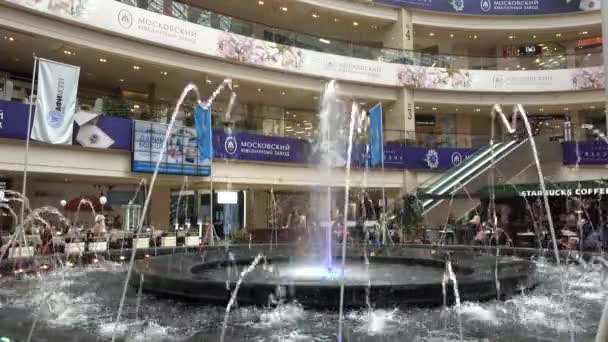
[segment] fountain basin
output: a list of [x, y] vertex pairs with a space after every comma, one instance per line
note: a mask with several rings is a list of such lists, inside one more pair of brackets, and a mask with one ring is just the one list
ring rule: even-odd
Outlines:
[[[304, 306], [331, 309], [338, 309], [342, 269], [335, 266], [329, 269], [320, 263], [309, 261], [312, 256], [308, 255], [293, 256], [295, 247], [281, 244], [270, 251], [267, 246], [237, 247], [231, 246], [229, 250], [222, 247], [206, 247], [202, 253], [194, 253], [159, 256], [137, 261], [131, 281], [132, 285], [139, 286], [141, 274], [144, 276], [144, 291], [182, 298], [187, 300], [225, 305], [228, 301], [242, 270], [249, 265], [259, 252], [267, 257], [243, 281], [237, 297], [241, 305], [267, 305], [278, 298], [288, 301], [296, 301]], [[352, 308], [366, 307], [368, 292], [371, 305], [377, 307], [433, 306], [442, 305], [444, 300], [442, 284], [446, 258], [449, 253], [458, 282], [461, 300], [480, 301], [508, 297], [525, 289], [533, 288], [537, 283], [533, 276], [535, 270], [533, 262], [509, 256], [498, 257], [498, 278], [500, 282], [500, 295], [496, 291], [495, 274], [496, 256], [476, 251], [446, 251], [436, 252], [429, 248], [412, 248], [396, 247], [368, 248], [370, 254], [368, 266], [365, 261], [362, 247], [350, 247], [348, 251], [347, 265], [345, 271], [345, 305]], [[454, 298], [451, 284], [447, 284], [447, 303], [454, 303]], [[334, 258], [334, 265], [340, 265], [340, 258]]]

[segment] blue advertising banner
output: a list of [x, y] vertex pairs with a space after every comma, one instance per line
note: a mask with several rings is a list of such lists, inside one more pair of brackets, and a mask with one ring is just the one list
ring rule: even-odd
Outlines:
[[[99, 148], [106, 148], [130, 151], [132, 142], [132, 120], [129, 118], [124, 118], [99, 115], [94, 119], [82, 125], [75, 124], [73, 131], [73, 144], [86, 147]], [[28, 118], [29, 105], [17, 102], [13, 102], [0, 100], [0, 138], [4, 138], [25, 140], [27, 136], [26, 130]], [[32, 115], [35, 109], [33, 106]]]
[[29, 105], [21, 103], [0, 100], [0, 138], [4, 138], [25, 140], [27, 136], [27, 129]]
[[371, 137], [370, 146], [371, 162], [371, 166], [377, 166], [382, 164], [383, 160], [383, 138], [382, 109], [382, 105], [380, 102], [369, 110], [370, 120]]
[[563, 165], [608, 165], [608, 144], [600, 140], [596, 141], [572, 141], [562, 142]]
[[231, 159], [274, 162], [307, 163], [308, 159], [309, 143], [304, 140], [290, 138], [256, 135], [239, 132], [233, 132], [229, 134], [221, 130], [214, 130], [213, 137], [214, 157], [221, 159]]
[[[395, 144], [388, 144], [384, 146], [385, 169], [407, 169], [430, 170], [447, 170], [458, 166], [466, 159], [478, 150], [474, 148], [433, 148], [410, 146], [406, 146]], [[353, 166], [358, 167], [365, 167], [366, 149], [365, 145], [358, 145], [353, 148]]]
[[194, 112], [194, 118], [197, 135], [198, 148], [200, 160], [212, 160], [213, 156], [213, 150], [211, 122], [211, 115], [210, 110], [208, 106], [203, 107], [199, 105], [195, 107]]
[[[199, 160], [198, 143], [195, 129], [191, 127], [174, 126], [166, 146], [159, 169], [159, 173], [170, 174], [201, 176], [209, 176], [211, 172], [211, 159]], [[134, 126], [134, 133], [132, 167], [133, 172], [154, 172], [158, 160], [161, 154], [161, 148], [169, 125], [144, 121], [135, 121]]]
[[375, 2], [404, 7], [455, 13], [485, 15], [527, 15], [554, 14], [584, 11], [600, 10], [600, 6], [601, 0], [374, 0]]

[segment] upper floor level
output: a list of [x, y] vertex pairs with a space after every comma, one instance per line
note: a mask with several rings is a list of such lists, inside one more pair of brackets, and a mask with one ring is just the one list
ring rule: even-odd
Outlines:
[[[573, 91], [603, 88], [603, 71], [601, 67], [601, 53], [597, 49], [597, 44], [589, 51], [565, 51], [552, 45], [545, 44], [523, 47], [524, 54], [530, 52], [531, 56], [495, 57], [479, 57], [432, 54], [407, 50], [376, 48], [352, 45], [345, 50], [322, 38], [305, 36], [303, 41], [296, 35], [290, 39], [277, 41], [275, 34], [262, 33], [261, 39], [248, 36], [259, 37], [259, 30], [249, 31], [231, 21], [221, 21], [222, 17], [207, 16], [183, 3], [184, 11], [171, 10], [169, 15], [155, 7], [150, 12], [150, 3], [146, 1], [144, 9], [109, 0], [101, 7], [93, 7], [84, 2], [76, 8], [53, 7], [48, 4], [32, 4], [21, 0], [14, 2], [21, 8], [27, 8], [52, 17], [90, 28], [184, 51], [228, 60], [232, 62], [304, 75], [385, 86], [482, 92], [546, 92]], [[18, 43], [8, 32], [8, 43]], [[11, 21], [9, 12], [5, 10], [7, 22]]]

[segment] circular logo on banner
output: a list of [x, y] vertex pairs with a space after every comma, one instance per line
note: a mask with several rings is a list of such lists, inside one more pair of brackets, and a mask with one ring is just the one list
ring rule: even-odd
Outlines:
[[47, 123], [49, 127], [56, 129], [60, 127], [63, 124], [64, 120], [64, 114], [61, 112], [56, 110], [52, 110], [48, 112], [47, 117]]
[[434, 169], [438, 167], [439, 165], [439, 156], [437, 151], [433, 149], [431, 149], [427, 152], [425, 160], [429, 168]]
[[480, 6], [482, 10], [482, 11], [487, 12], [491, 10], [491, 4], [490, 0], [481, 0]]
[[227, 153], [232, 155], [233, 154], [237, 152], [238, 146], [237, 142], [235, 138], [231, 136], [227, 137], [224, 144], [225, 150]]
[[463, 159], [461, 154], [458, 152], [454, 152], [451, 157], [451, 159], [453, 166], [459, 166], [462, 162]]
[[128, 29], [132, 26], [133, 22], [133, 18], [131, 13], [127, 10], [122, 9], [124, 10], [119, 11], [118, 15], [118, 19], [119, 25], [126, 29]]

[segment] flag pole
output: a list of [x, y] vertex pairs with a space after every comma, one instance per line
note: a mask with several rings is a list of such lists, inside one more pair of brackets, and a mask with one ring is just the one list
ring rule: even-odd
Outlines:
[[[32, 80], [31, 85], [30, 97], [29, 101], [28, 124], [26, 131], [26, 142], [24, 158], [24, 164], [22, 185], [22, 189], [21, 193], [23, 197], [26, 197], [27, 176], [28, 170], [29, 156], [30, 136], [31, 132], [32, 116], [33, 100], [34, 88], [37, 75], [38, 65], [38, 58], [34, 53], [34, 63]], [[19, 221], [23, 224], [25, 212], [25, 206], [26, 202], [24, 201], [21, 206]]]

